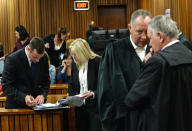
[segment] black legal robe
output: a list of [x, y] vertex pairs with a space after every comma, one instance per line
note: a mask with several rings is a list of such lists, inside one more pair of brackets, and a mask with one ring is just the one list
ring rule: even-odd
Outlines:
[[179, 41], [185, 45], [185, 46], [191, 50], [192, 50], [192, 43], [184, 36], [182, 32], [181, 33], [180, 35], [179, 33], [178, 40], [181, 40]]
[[[125, 123], [130, 129], [129, 120], [131, 116], [131, 118], [133, 123], [137, 125], [137, 112], [133, 112], [130, 117], [129, 111], [128, 111], [124, 102], [125, 97], [133, 84], [137, 78], [140, 72], [141, 66], [142, 68], [142, 63], [140, 59], [137, 55], [134, 48], [131, 43], [130, 38], [131, 37], [126, 37], [128, 38], [125, 38], [115, 42], [108, 45], [105, 51], [100, 64], [98, 79], [98, 107], [103, 129], [105, 131], [118, 131], [120, 127], [117, 127], [117, 123], [118, 121], [124, 119], [125, 121], [124, 125]], [[149, 48], [146, 49], [149, 50]]]
[[140, 119], [140, 123], [141, 123], [138, 127], [137, 131], [192, 131], [192, 79], [191, 81], [192, 75], [192, 52], [179, 42], [168, 47], [151, 57], [145, 65], [142, 72], [137, 80], [126, 97], [125, 101], [128, 107], [133, 110], [141, 110]]

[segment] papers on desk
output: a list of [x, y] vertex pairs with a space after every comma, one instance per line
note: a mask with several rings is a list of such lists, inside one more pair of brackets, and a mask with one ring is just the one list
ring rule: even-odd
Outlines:
[[58, 103], [53, 104], [51, 103], [44, 103], [46, 104], [41, 104], [34, 107], [32, 108], [35, 110], [52, 110], [56, 109], [69, 108], [68, 106], [63, 106]]
[[77, 96], [69, 96], [65, 99], [59, 99], [57, 103], [54, 104], [50, 103], [41, 104], [34, 107], [32, 108], [35, 110], [52, 110], [56, 109], [69, 108], [69, 106], [73, 106], [78, 107], [82, 106], [84, 102], [84, 99], [79, 95], [75, 95]]

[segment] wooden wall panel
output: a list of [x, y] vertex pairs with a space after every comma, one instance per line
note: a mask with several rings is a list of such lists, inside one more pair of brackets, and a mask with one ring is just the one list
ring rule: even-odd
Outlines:
[[71, 38], [75, 38], [80, 37], [85, 38], [85, 32], [88, 28], [88, 25], [92, 19], [98, 23], [98, 14], [97, 10], [98, 6], [113, 5], [127, 5], [127, 25], [130, 20], [130, 16], [133, 11], [139, 8], [147, 9], [147, 10], [151, 11], [153, 15], [163, 14], [165, 13], [165, 9], [170, 8], [171, 10], [171, 16], [178, 24], [182, 32], [192, 41], [192, 26], [190, 23], [192, 20], [192, 11], [189, 6], [192, 4], [192, 0], [89, 0], [90, 6], [90, 10], [86, 11], [75, 11], [73, 8], [73, 4], [74, 0], [0, 0], [0, 18], [1, 16], [0, 23], [0, 40], [4, 45], [4, 50], [6, 54], [12, 51], [16, 40], [15, 41], [14, 27], [20, 24], [25, 26], [29, 33], [31, 37], [36, 36], [44, 37], [45, 36], [52, 33], [56, 33], [59, 27], [67, 27], [71, 32]]
[[0, 42], [2, 42], [4, 46], [4, 51], [5, 53], [9, 53], [12, 52], [13, 49], [16, 41], [15, 37], [14, 28], [19, 25], [21, 25], [25, 26], [31, 37], [36, 36], [40, 36], [40, 26], [41, 24], [39, 20], [40, 20], [40, 8], [39, 0], [0, 0], [0, 33]]
[[139, 8], [141, 8], [149, 10], [154, 16], [157, 15], [161, 14], [165, 14], [165, 9], [171, 9], [171, 15], [172, 19], [176, 21], [178, 25], [178, 26], [183, 33], [188, 39], [192, 41], [192, 27], [191, 23], [192, 19], [192, 12], [191, 7], [192, 1], [190, 0], [140, 0], [139, 4]]
[[42, 32], [41, 36], [44, 37], [49, 34], [52, 33], [56, 33], [59, 27], [67, 27], [71, 32], [71, 38], [75, 38], [80, 37], [85, 38], [85, 33], [88, 28], [88, 25], [92, 19], [93, 20], [97, 22], [95, 23], [98, 23], [97, 16], [97, 6], [102, 5], [127, 5], [127, 15], [128, 13], [127, 21], [129, 21], [129, 17], [131, 12], [136, 9], [137, 9], [137, 0], [90, 0], [89, 2], [90, 6], [90, 10], [86, 11], [75, 11], [73, 8], [73, 2], [75, 1], [68, 0], [62, 1], [64, 0], [53, 0], [55, 1], [49, 0], [41, 0], [41, 10], [42, 8], [41, 17], [41, 22], [42, 24], [41, 28]]
[[40, 18], [40, 7], [39, 0], [18, 0], [19, 6], [18, 5], [19, 9], [19, 24], [20, 24], [26, 27], [27, 31], [29, 32], [31, 37], [36, 36], [40, 36], [40, 23], [41, 25]]
[[73, 8], [74, 4], [74, 0], [0, 0], [0, 18], [1, 16], [0, 23], [0, 32], [4, 32], [0, 34], [0, 42], [4, 43], [4, 48], [5, 53], [9, 53], [13, 50], [16, 39], [15, 38], [14, 29], [17, 25], [21, 24], [21, 25], [25, 26], [31, 37], [36, 36], [44, 37], [49, 34], [56, 33], [59, 27], [67, 27], [71, 32], [71, 38], [75, 38], [80, 37], [85, 38], [85, 33], [91, 20], [97, 21], [97, 7], [100, 5], [127, 5], [127, 20], [129, 23], [130, 14], [138, 7], [137, 0], [89, 0], [90, 6], [90, 10], [86, 11], [75, 11]]
[[4, 0], [0, 0], [0, 6], [1, 4], [0, 11], [0, 18], [1, 16], [0, 25], [0, 42], [2, 42], [4, 46], [4, 51], [7, 52], [10, 50], [13, 50], [13, 44], [11, 44], [15, 42], [15, 38], [14, 31], [15, 24], [18, 24], [18, 13], [19, 15], [18, 11], [17, 6], [18, 5], [16, 1], [14, 0], [10, 0], [9, 2]]
[[[91, 9], [87, 11], [75, 11], [73, 8], [73, 1], [69, 0], [64, 0], [66, 1], [60, 0], [53, 0], [55, 1], [49, 0], [41, 0], [41, 10], [42, 8], [41, 17], [42, 18], [41, 21], [42, 25], [41, 28], [42, 32], [41, 36], [44, 37], [49, 34], [52, 33], [56, 33], [59, 27], [67, 27], [71, 32], [71, 38], [81, 37], [85, 37], [85, 30], [87, 30], [89, 21], [91, 21]], [[90, 5], [92, 8], [92, 1], [90, 1]]]

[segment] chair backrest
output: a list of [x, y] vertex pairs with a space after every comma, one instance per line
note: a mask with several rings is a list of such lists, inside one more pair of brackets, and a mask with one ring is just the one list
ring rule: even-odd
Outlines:
[[114, 29], [110, 30], [100, 30], [92, 31], [92, 47], [93, 51], [100, 55], [102, 55], [105, 49], [108, 44], [118, 40], [126, 37], [130, 35], [129, 30], [127, 29]]

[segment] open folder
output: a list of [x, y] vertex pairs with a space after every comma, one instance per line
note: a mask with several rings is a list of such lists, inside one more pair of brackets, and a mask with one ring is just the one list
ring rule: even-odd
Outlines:
[[84, 101], [84, 99], [80, 96], [77, 95], [73, 96], [69, 96], [65, 99], [59, 99], [58, 102], [60, 105], [67, 106], [65, 105], [72, 106], [79, 107], [83, 105]]

